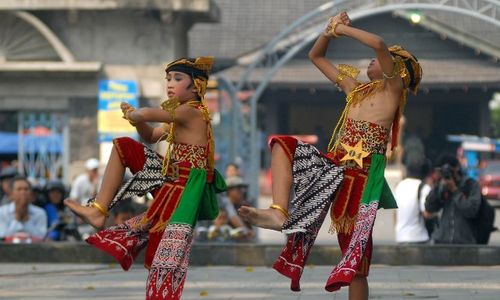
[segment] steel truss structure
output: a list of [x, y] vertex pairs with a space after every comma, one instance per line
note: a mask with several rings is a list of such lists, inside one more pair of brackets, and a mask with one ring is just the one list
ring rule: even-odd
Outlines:
[[[241, 114], [239, 120], [240, 124], [231, 124], [235, 129], [240, 131], [233, 135], [232, 145], [245, 145], [239, 154], [244, 162], [248, 162], [248, 179], [250, 183], [250, 195], [254, 198], [258, 197], [258, 177], [260, 166], [260, 150], [262, 146], [257, 126], [257, 105], [260, 97], [277, 71], [301, 50], [315, 39], [324, 28], [325, 22], [329, 17], [341, 11], [348, 11], [352, 21], [383, 13], [419, 10], [425, 15], [425, 11], [439, 11], [472, 17], [483, 21], [500, 28], [500, 1], [492, 0], [440, 0], [406, 1], [387, 0], [373, 1], [349, 0], [339, 0], [326, 3], [302, 16], [280, 32], [260, 50], [239, 59], [239, 64], [248, 65], [235, 86], [225, 78], [219, 78], [219, 82], [223, 82], [234, 104], [238, 102], [237, 95], [240, 91], [249, 90], [255, 91], [250, 100], [250, 114]], [[255, 70], [266, 69], [264, 78], [255, 78]], [[240, 128], [250, 128], [246, 131]], [[236, 155], [233, 151], [231, 155]]]

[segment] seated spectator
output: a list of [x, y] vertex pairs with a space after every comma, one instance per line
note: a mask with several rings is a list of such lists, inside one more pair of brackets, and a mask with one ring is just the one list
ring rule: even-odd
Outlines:
[[23, 242], [40, 241], [45, 237], [47, 231], [47, 217], [44, 210], [31, 204], [32, 200], [32, 189], [28, 180], [24, 177], [16, 177], [12, 179], [10, 188], [12, 203], [0, 206], [0, 238], [3, 239], [15, 241], [15, 236], [19, 234], [26, 238]]
[[236, 177], [242, 176], [239, 169], [239, 166], [235, 163], [230, 163], [226, 166], [225, 171], [225, 178]]
[[248, 206], [252, 206], [246, 198], [248, 185], [241, 179], [243, 178], [236, 176], [226, 178], [227, 189], [226, 193], [220, 199], [220, 206], [224, 209], [227, 214], [228, 219], [228, 223], [232, 226], [233, 229], [238, 229], [242, 234], [241, 240], [249, 241], [254, 239], [255, 235], [252, 225], [244, 222], [237, 213], [237, 209], [243, 205]]
[[238, 176], [234, 176], [226, 178], [227, 189], [226, 193], [227, 197], [234, 206], [236, 210], [242, 206], [252, 206], [250, 202], [247, 199], [247, 194], [248, 184], [244, 182], [242, 178]]
[[1, 188], [0, 193], [0, 206], [7, 204], [11, 202], [10, 196], [10, 181], [18, 174], [16, 170], [12, 167], [6, 167], [1, 170], [0, 175]]
[[44, 208], [47, 203], [48, 203], [48, 199], [46, 198], [46, 194], [43, 187], [39, 182], [39, 181], [33, 178], [27, 177], [29, 178], [27, 178], [30, 183], [33, 196], [32, 197], [32, 204], [41, 208]]
[[[65, 206], [63, 202], [66, 196], [66, 189], [63, 183], [57, 179], [52, 181], [49, 181], [45, 187], [45, 196], [47, 200], [43, 207], [47, 215], [48, 221], [48, 233], [47, 237], [51, 240], [57, 241], [66, 240], [67, 234], [71, 231], [74, 236], [76, 227], [76, 225], [71, 213]], [[78, 236], [74, 238], [78, 240]]]
[[[223, 209], [221, 209], [216, 219], [214, 220], [212, 225], [208, 229], [206, 234], [208, 240], [225, 242], [230, 241], [239, 241], [237, 242], [247, 241], [254, 236], [249, 236], [249, 230], [244, 226], [234, 227], [229, 220], [227, 212]], [[201, 230], [198, 231], [201, 233]]]
[[113, 219], [113, 224], [111, 225], [118, 225], [123, 223], [134, 216], [135, 216], [136, 212], [135, 208], [134, 207], [131, 202], [132, 201], [123, 201], [121, 202], [116, 204], [113, 209], [112, 212], [113, 216], [112, 221]]

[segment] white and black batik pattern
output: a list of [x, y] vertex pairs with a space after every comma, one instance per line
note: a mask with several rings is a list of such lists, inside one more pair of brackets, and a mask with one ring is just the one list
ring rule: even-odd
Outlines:
[[144, 152], [146, 159], [142, 170], [134, 174], [132, 178], [125, 183], [120, 189], [107, 209], [111, 209], [115, 204], [123, 199], [128, 199], [137, 196], [142, 196], [167, 182], [169, 179], [162, 174], [163, 161], [154, 151], [145, 146], [144, 148]]
[[293, 160], [293, 181], [295, 194], [290, 203], [290, 217], [284, 224], [282, 228], [282, 232], [287, 233], [310, 231], [316, 224], [315, 223], [323, 221], [325, 211], [329, 208], [335, 192], [343, 179], [343, 174], [344, 168], [334, 164], [320, 153], [314, 146], [298, 141]]

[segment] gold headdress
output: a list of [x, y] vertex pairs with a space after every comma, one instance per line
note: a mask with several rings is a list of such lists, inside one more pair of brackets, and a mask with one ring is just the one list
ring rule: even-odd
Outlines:
[[[174, 61], [168, 64], [165, 70], [166, 73], [173, 71], [185, 73], [191, 77], [196, 88], [197, 94], [199, 97], [200, 102], [196, 101], [192, 101], [188, 102], [188, 105], [196, 106], [200, 108], [203, 114], [205, 120], [208, 124], [207, 130], [208, 146], [208, 166], [211, 171], [214, 167], [214, 156], [215, 148], [212, 131], [210, 113], [204, 99], [208, 83], [208, 79], [212, 69], [214, 59], [211, 57], [198, 57], [193, 59], [182, 58]], [[166, 172], [168, 168], [170, 152], [170, 147], [169, 147], [165, 156], [164, 168], [164, 172]], [[173, 142], [175, 124], [172, 124], [167, 140], [169, 142]], [[161, 103], [165, 110], [168, 106], [173, 111], [177, 105], [170, 105], [168, 100]]]
[[416, 57], [402, 47], [398, 45], [393, 45], [388, 49], [395, 60], [396, 64], [396, 68], [402, 71], [400, 75], [403, 80], [405, 88], [407, 88], [414, 94], [416, 94], [419, 85], [423, 74], [422, 69]]

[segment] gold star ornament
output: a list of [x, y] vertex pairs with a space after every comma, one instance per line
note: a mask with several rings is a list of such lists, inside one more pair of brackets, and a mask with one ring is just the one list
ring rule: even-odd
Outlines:
[[359, 140], [357, 144], [354, 147], [341, 143], [341, 146], [345, 149], [346, 153], [346, 155], [339, 161], [354, 160], [362, 169], [363, 165], [363, 158], [367, 157], [370, 153], [363, 150], [363, 140]]

